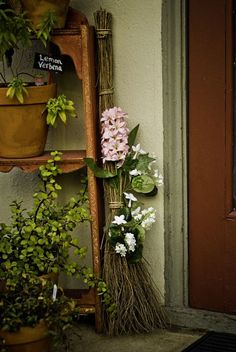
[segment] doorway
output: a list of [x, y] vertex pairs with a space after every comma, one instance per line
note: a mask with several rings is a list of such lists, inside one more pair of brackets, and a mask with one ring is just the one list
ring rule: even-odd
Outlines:
[[189, 209], [188, 213], [189, 229], [189, 305], [193, 308], [204, 309], [219, 312], [236, 314], [236, 212], [234, 208], [233, 193], [233, 141], [234, 137], [233, 126], [233, 5], [233, 0], [189, 0], [188, 5], [188, 181], [188, 199]]

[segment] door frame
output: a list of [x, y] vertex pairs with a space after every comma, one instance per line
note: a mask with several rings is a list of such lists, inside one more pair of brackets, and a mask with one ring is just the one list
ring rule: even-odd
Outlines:
[[236, 328], [236, 315], [230, 315], [222, 313], [216, 313], [203, 310], [189, 308], [188, 297], [188, 219], [187, 168], [187, 84], [186, 69], [187, 65], [186, 54], [187, 21], [186, 16], [187, 0], [163, 0], [162, 17], [163, 77], [163, 114], [164, 136], [164, 168], [165, 190], [164, 206], [165, 218], [164, 224], [165, 228], [165, 302], [172, 324], [191, 328], [204, 329], [213, 329], [217, 331], [235, 332]]

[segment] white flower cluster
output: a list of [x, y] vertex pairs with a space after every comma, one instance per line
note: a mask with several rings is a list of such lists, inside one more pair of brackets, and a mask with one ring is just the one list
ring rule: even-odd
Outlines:
[[117, 242], [115, 248], [115, 252], [123, 257], [125, 257], [128, 250], [129, 251], [133, 252], [135, 251], [136, 241], [135, 237], [133, 233], [125, 233], [125, 245], [121, 243]]
[[160, 174], [158, 170], [155, 170], [154, 174], [154, 178], [155, 176], [157, 186], [162, 186], [164, 183], [164, 179], [162, 174]]
[[132, 210], [132, 215], [135, 220], [140, 222], [142, 227], [146, 230], [149, 230], [154, 222], [156, 221], [156, 212], [154, 208], [152, 207], [150, 207], [141, 211], [141, 209], [142, 208], [138, 207], [133, 211]]
[[127, 244], [129, 251], [133, 252], [135, 251], [136, 241], [135, 237], [133, 233], [126, 233], [125, 236], [125, 243]]
[[115, 251], [116, 253], [121, 255], [121, 257], [125, 257], [126, 255], [127, 249], [124, 244], [122, 244], [118, 242], [117, 242], [115, 247]]

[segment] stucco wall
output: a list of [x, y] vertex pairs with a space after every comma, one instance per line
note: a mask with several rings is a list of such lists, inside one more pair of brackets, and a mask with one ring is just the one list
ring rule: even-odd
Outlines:
[[[161, 27], [161, 0], [148, 0], [144, 1], [136, 0], [114, 0], [73, 0], [70, 5], [80, 10], [86, 15], [90, 23], [93, 24], [93, 13], [101, 7], [112, 13], [113, 17], [114, 70], [115, 104], [122, 107], [129, 115], [129, 124], [130, 128], [134, 127], [137, 123], [141, 123], [138, 139], [143, 149], [153, 153], [157, 156], [157, 164], [161, 172], [163, 165], [163, 149], [162, 74]], [[65, 75], [58, 77], [61, 90], [71, 97], [76, 99], [76, 105], [79, 111], [79, 119], [72, 122], [68, 128], [61, 126], [56, 130], [51, 131], [48, 140], [48, 146], [53, 149], [60, 148], [80, 148], [83, 144], [82, 130], [83, 126], [81, 107], [80, 83], [73, 76], [73, 68], [69, 67]], [[160, 289], [164, 292], [164, 225], [163, 188], [160, 188], [158, 196], [148, 200], [144, 198], [145, 204], [153, 206], [157, 209], [157, 221], [151, 231], [147, 233], [145, 248], [145, 256], [150, 263], [153, 276]], [[18, 171], [14, 171], [9, 175], [0, 175], [1, 198], [0, 211], [0, 220], [6, 220], [9, 214], [8, 205], [13, 198], [26, 198], [26, 204], [30, 204], [30, 198], [36, 182], [36, 177], [32, 175], [25, 175]], [[66, 176], [63, 181], [65, 190], [70, 183], [70, 190], [76, 186], [76, 175]]]

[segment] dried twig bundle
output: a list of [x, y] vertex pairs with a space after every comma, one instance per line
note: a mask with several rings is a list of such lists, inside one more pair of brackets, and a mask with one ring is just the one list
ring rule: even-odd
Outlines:
[[[110, 335], [128, 334], [133, 333], [149, 332], [158, 327], [164, 327], [166, 319], [161, 302], [161, 296], [152, 279], [149, 273], [147, 263], [143, 258], [138, 262], [130, 264], [126, 257], [122, 257], [116, 253], [110, 245], [108, 238], [108, 230], [105, 233], [105, 243], [102, 249], [104, 257], [103, 260], [103, 278], [107, 284], [113, 301], [116, 305], [116, 314], [110, 314], [104, 310], [104, 331]], [[98, 48], [98, 83], [99, 105], [100, 117], [104, 111], [114, 106], [113, 99], [113, 67], [112, 38], [112, 15], [101, 9], [94, 14]], [[126, 189], [127, 180], [124, 174], [114, 188], [109, 182], [104, 182], [105, 195], [107, 208], [107, 214], [106, 229], [108, 229], [115, 216], [124, 205], [123, 198], [123, 194]], [[105, 161], [104, 169], [113, 172], [117, 168], [114, 162]]]

